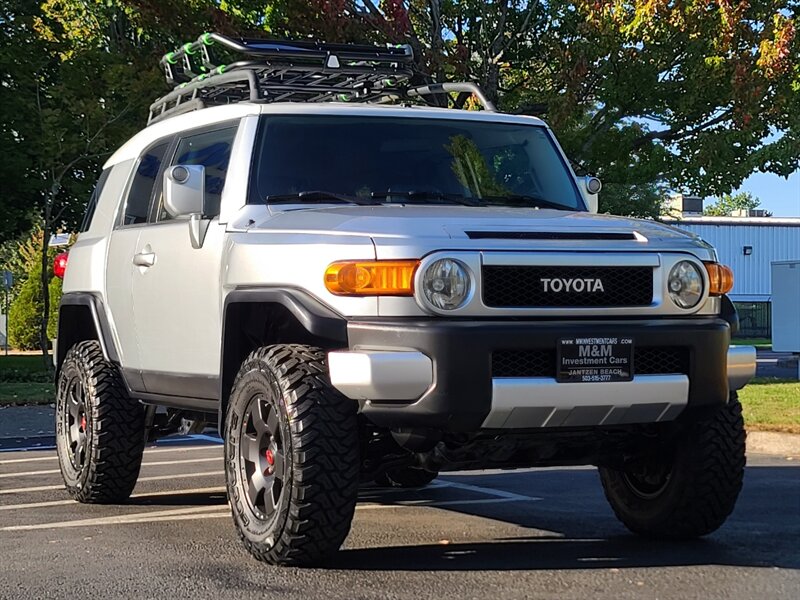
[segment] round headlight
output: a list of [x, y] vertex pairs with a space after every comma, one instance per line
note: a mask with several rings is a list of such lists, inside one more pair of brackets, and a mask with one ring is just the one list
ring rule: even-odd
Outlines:
[[691, 262], [687, 261], [681, 261], [674, 265], [670, 272], [668, 282], [668, 288], [669, 294], [673, 302], [681, 308], [688, 309], [695, 307], [699, 302], [702, 297], [704, 284], [702, 275], [698, 266]]
[[422, 280], [422, 292], [429, 303], [436, 308], [446, 310], [452, 310], [461, 306], [468, 297], [471, 286], [470, 276], [466, 267], [458, 261], [450, 259], [439, 259], [430, 264], [423, 273]]

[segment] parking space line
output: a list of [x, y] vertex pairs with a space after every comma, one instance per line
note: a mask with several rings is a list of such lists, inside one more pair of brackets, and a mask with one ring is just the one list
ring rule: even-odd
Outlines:
[[222, 455], [213, 457], [190, 459], [179, 459], [166, 461], [150, 462], [143, 462], [141, 466], [152, 466], [175, 465], [195, 463], [222, 461]]
[[68, 500], [64, 500], [48, 501], [36, 503], [30, 503], [11, 505], [0, 505], [0, 511], [34, 508], [41, 508], [73, 504], [77, 504], [75, 500], [70, 499]]
[[446, 487], [465, 490], [506, 499], [521, 501], [542, 501], [543, 497], [522, 495], [498, 489], [459, 483], [451, 481], [442, 481], [441, 483]]
[[34, 471], [26, 472], [6, 473], [0, 474], [0, 479], [5, 478], [28, 476], [47, 475], [60, 473], [60, 469], [55, 469], [53, 470]]
[[[0, 527], [0, 532], [29, 531], [51, 529], [60, 529], [80, 527], [99, 527], [103, 526], [186, 520], [201, 520], [201, 519], [230, 517], [230, 506], [213, 505], [209, 506], [185, 508], [162, 511], [153, 511], [106, 517], [25, 525], [19, 525]], [[357, 505], [357, 510], [384, 509], [407, 506], [402, 505], [380, 504]]]
[[[376, 494], [385, 495], [383, 494], [406, 493], [413, 492], [415, 488], [408, 488], [394, 487], [390, 488], [374, 487], [367, 487], [362, 490], [363, 493]], [[423, 487], [427, 491], [429, 490], [446, 487], [446, 483], [437, 480]]]
[[[154, 511], [124, 515], [67, 521], [29, 525], [14, 525], [0, 528], [0, 532], [5, 531], [27, 531], [43, 529], [56, 529], [78, 527], [86, 527], [133, 523], [155, 519], [159, 517], [182, 516], [195, 516], [202, 513], [219, 512], [222, 508], [218, 505], [173, 509], [161, 511]], [[229, 514], [227, 507], [225, 514]]]
[[[214, 493], [222, 493], [226, 492], [226, 487], [216, 487], [194, 488], [175, 490], [170, 490], [145, 493], [131, 495], [132, 499], [169, 496], [178, 496], [195, 494]], [[76, 505], [78, 502], [72, 499], [62, 500], [40, 502], [4, 505], [0, 505], [0, 511], [19, 510], [40, 508], [67, 505]]]
[[[229, 504], [223, 506], [218, 504], [196, 507], [185, 507], [174, 509], [150, 511], [122, 515], [46, 523], [0, 527], [0, 532], [26, 531], [83, 527], [90, 527], [172, 521], [195, 520], [230, 517]], [[479, 488], [485, 495], [488, 491], [492, 498], [436, 501], [418, 500], [382, 504], [374, 502], [356, 505], [357, 511], [399, 508], [436, 508], [461, 505], [470, 505], [493, 504], [537, 500], [535, 498], [487, 488]], [[162, 491], [136, 495], [132, 497], [171, 496], [196, 493], [218, 493], [225, 492], [225, 487], [212, 487]], [[8, 510], [47, 507], [74, 504], [74, 499], [45, 502], [0, 506], [0, 510]], [[503, 493], [504, 497], [499, 497], [496, 493]], [[476, 489], [479, 486], [469, 486]]]
[[231, 514], [229, 508], [223, 512], [213, 512], [194, 514], [179, 515], [150, 518], [144, 518], [128, 521], [121, 524], [134, 524], [156, 522], [178, 521], [189, 520], [198, 520], [218, 518], [231, 518]]
[[159, 447], [151, 446], [146, 448], [144, 452], [145, 456], [151, 454], [155, 454], [171, 452], [183, 452], [192, 451], [196, 452], [203, 451], [220, 451], [223, 447], [219, 444], [214, 445], [204, 445], [196, 446], [198, 445], [188, 446], [189, 445], [170, 447]]
[[[402, 501], [394, 503], [381, 504], [375, 502], [357, 505], [357, 509], [374, 509], [380, 507], [437, 507], [455, 505], [467, 505], [490, 504], [523, 501], [515, 498], [490, 498], [486, 499], [471, 499], [438, 501], [422, 500]], [[224, 487], [213, 487], [209, 488], [198, 488], [183, 490], [175, 490], [163, 491], [130, 496], [134, 498], [172, 496], [207, 493], [223, 493], [227, 491]], [[0, 505], [0, 511], [20, 510], [72, 505], [78, 504], [74, 499], [7, 505]]]
[[[162, 448], [160, 447], [147, 447], [144, 452], [145, 456], [155, 454], [168, 452], [207, 451], [219, 451], [222, 447], [221, 443], [216, 445], [188, 446], [182, 446]], [[0, 460], [0, 465], [17, 464], [29, 462], [53, 461], [57, 460], [57, 455], [53, 453], [46, 456], [41, 456]], [[10, 452], [16, 449], [9, 449]]]
[[520, 499], [522, 498], [505, 498], [493, 497], [495, 498], [477, 499], [451, 500], [441, 501], [428, 501], [424, 500], [416, 501], [405, 501], [395, 504], [396, 506], [413, 507], [418, 507], [422, 508], [429, 507], [435, 508], [440, 507], [460, 505], [498, 504], [499, 503], [530, 501], [530, 498]]
[[[188, 459], [181, 459], [168, 461], [146, 462], [142, 462], [142, 467], [172, 465], [221, 461], [223, 457], [215, 457]], [[55, 469], [53, 470], [48, 470], [21, 472], [9, 473], [0, 474], [0, 479], [5, 478], [28, 476], [48, 475], [61, 473], [59, 469]]]
[[222, 493], [226, 492], [226, 488], [223, 486], [214, 486], [216, 487], [194, 488], [174, 490], [165, 490], [153, 492], [147, 492], [138, 494], [134, 494], [130, 497], [138, 499], [153, 497], [189, 495], [194, 494], [202, 494], [206, 493], [210, 494], [217, 493]]
[[28, 462], [49, 461], [58, 459], [56, 455], [49, 455], [42, 457], [36, 457], [17, 459], [4, 460], [0, 460], [0, 465], [13, 464]]
[[[223, 475], [223, 470], [216, 470], [218, 471], [185, 473], [159, 476], [141, 477], [136, 481], [140, 482], [168, 480]], [[48, 485], [44, 486], [39, 486], [23, 488], [19, 488], [6, 490], [0, 490], [0, 495], [57, 490], [63, 489], [63, 485]]]

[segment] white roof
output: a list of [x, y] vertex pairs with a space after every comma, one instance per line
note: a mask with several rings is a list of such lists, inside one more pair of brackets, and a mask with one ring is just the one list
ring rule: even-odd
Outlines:
[[259, 104], [247, 102], [241, 102], [236, 104], [207, 108], [175, 116], [146, 127], [123, 145], [110, 157], [104, 166], [106, 168], [124, 161], [138, 158], [140, 151], [161, 138], [178, 132], [258, 114], [322, 114], [399, 117], [464, 120], [490, 122], [514, 123], [545, 126], [544, 122], [536, 117], [485, 111], [474, 111], [418, 106], [405, 106], [358, 103], [302, 103], [296, 102]]
[[683, 224], [692, 225], [723, 225], [746, 226], [800, 226], [800, 216], [796, 217], [730, 217], [708, 216], [699, 216], [697, 217], [685, 217], [681, 218], [669, 217], [662, 217], [662, 220], [675, 226], [679, 226]]
[[415, 105], [401, 105], [333, 102], [309, 103], [287, 102], [285, 103], [272, 103], [260, 105], [262, 114], [323, 114], [402, 117], [465, 120], [543, 125], [546, 125], [542, 120], [536, 117], [523, 115], [513, 115], [500, 112], [475, 111]]

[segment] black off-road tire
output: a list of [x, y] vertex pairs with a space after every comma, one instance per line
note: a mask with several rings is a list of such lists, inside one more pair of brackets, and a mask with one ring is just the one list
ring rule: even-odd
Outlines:
[[117, 503], [125, 501], [133, 491], [140, 471], [145, 441], [145, 421], [143, 406], [128, 396], [126, 387], [116, 366], [105, 360], [98, 341], [84, 341], [75, 345], [67, 352], [57, 380], [56, 393], [56, 434], [59, 465], [66, 488], [71, 497], [82, 503]]
[[734, 392], [728, 404], [717, 411], [712, 417], [687, 425], [687, 432], [677, 440], [673, 456], [669, 464], [662, 464], [666, 474], [661, 483], [648, 490], [635, 473], [608, 468], [599, 468], [601, 481], [607, 498], [618, 519], [632, 532], [646, 537], [668, 539], [690, 539], [709, 534], [720, 527], [733, 510], [742, 486], [745, 463], [745, 432], [741, 405]]
[[276, 345], [257, 349], [243, 363], [234, 382], [228, 407], [225, 429], [225, 448], [226, 480], [234, 521], [243, 544], [255, 558], [276, 565], [310, 565], [318, 563], [341, 547], [349, 532], [358, 494], [360, 467], [357, 403], [338, 392], [330, 383], [324, 350], [302, 345]]
[[382, 487], [405, 488], [419, 488], [429, 485], [438, 475], [438, 473], [414, 467], [405, 467], [387, 471], [375, 479], [375, 483]]

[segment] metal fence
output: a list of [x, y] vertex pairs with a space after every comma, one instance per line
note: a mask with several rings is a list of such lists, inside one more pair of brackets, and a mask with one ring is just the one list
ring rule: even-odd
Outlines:
[[740, 327], [738, 333], [733, 337], [744, 338], [771, 338], [771, 304], [768, 302], [735, 302], [734, 304], [738, 312], [740, 323]]

